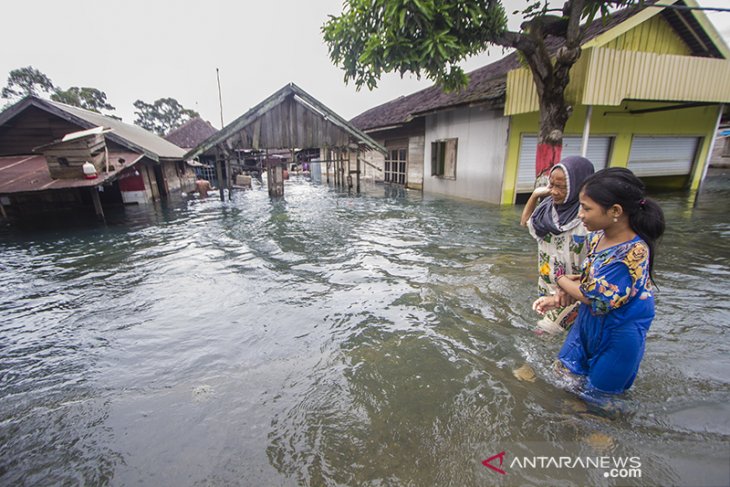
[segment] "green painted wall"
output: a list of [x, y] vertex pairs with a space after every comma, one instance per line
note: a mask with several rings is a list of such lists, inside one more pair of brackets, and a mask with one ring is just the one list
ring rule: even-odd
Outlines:
[[[623, 167], [627, 165], [633, 136], [663, 135], [668, 136], [696, 136], [702, 138], [690, 179], [689, 189], [698, 189], [714, 132], [718, 114], [718, 105], [682, 109], [638, 114], [629, 114], [629, 110], [637, 110], [678, 105], [665, 103], [647, 102], [625, 102], [620, 106], [593, 106], [590, 131], [591, 135], [601, 135], [614, 137], [609, 163], [609, 167]], [[523, 134], [537, 134], [539, 125], [538, 113], [511, 116], [505, 171], [503, 182], [501, 203], [509, 205], [514, 203], [520, 140]], [[565, 129], [565, 135], [582, 135], [587, 110], [586, 106], [580, 106], [575, 109]], [[676, 177], [672, 185], [668, 179], [668, 187], [676, 187]]]

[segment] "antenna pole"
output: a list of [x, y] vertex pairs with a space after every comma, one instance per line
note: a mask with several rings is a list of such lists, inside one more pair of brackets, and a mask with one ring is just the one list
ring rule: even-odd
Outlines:
[[222, 98], [220, 81], [219, 70], [220, 69], [216, 68], [216, 72], [217, 78], [219, 97], [220, 113], [221, 125], [221, 129], [224, 127], [223, 116]]

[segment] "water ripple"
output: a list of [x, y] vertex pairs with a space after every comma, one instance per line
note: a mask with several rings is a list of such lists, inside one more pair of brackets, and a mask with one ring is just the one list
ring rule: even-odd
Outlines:
[[[517, 222], [521, 208], [502, 208], [374, 187], [358, 198], [294, 178], [287, 183], [287, 198], [271, 201], [264, 189], [235, 193], [232, 201], [205, 200], [173, 201], [164, 206], [132, 208], [105, 227], [26, 230], [0, 229], [0, 270], [5, 280], [0, 300], [0, 474], [1, 484], [340, 485], [488, 485], [495, 480], [480, 461], [502, 450], [537, 455], [559, 445], [563, 455], [596, 454], [584, 439], [598, 433], [610, 438], [617, 452], [641, 454], [644, 476], [665, 484], [689, 483], [697, 468], [666, 461], [680, 451], [695, 459], [708, 480], [727, 478], [727, 453], [730, 362], [726, 337], [730, 312], [724, 293], [730, 272], [728, 187], [711, 187], [694, 209], [681, 194], [660, 197], [667, 211], [668, 231], [657, 256], [658, 308], [639, 377], [627, 400], [633, 412], [615, 421], [602, 421], [580, 410], [550, 368], [562, 338], [536, 336], [530, 304], [535, 294], [535, 244]], [[604, 482], [599, 472], [511, 471], [515, 483], [577, 485]], [[517, 381], [511, 371], [527, 362], [536, 371], [535, 383]]]

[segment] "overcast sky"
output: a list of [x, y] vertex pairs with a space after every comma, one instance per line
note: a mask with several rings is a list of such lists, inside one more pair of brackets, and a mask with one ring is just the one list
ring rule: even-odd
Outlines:
[[[342, 71], [331, 64], [319, 29], [330, 14], [340, 14], [342, 0], [207, 0], [203, 2], [156, 0], [36, 0], [30, 1], [12, 0], [3, 3], [0, 31], [0, 88], [5, 86], [10, 70], [30, 65], [47, 75], [57, 87], [90, 86], [105, 92], [117, 115], [130, 124], [134, 119], [133, 102], [139, 98], [149, 103], [164, 97], [176, 98], [183, 106], [198, 111], [204, 118], [220, 129], [220, 112], [215, 68], [220, 70], [224, 123], [229, 123], [288, 83], [293, 82], [346, 119], [399, 96], [408, 94], [431, 85], [428, 80], [392, 75], [383, 78], [377, 89], [356, 91], [353, 84], [345, 85]], [[726, 43], [730, 45], [730, 13], [706, 12]], [[465, 62], [464, 67], [470, 71], [506, 54], [500, 47], [491, 47], [488, 53]], [[700, 6], [730, 8], [730, 0], [700, 0]], [[505, 0], [508, 13], [524, 6], [526, 0]], [[515, 28], [519, 21], [513, 18], [510, 27]]]

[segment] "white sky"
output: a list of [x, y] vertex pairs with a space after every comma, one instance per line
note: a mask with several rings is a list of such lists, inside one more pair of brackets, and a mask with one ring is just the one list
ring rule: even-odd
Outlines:
[[[118, 116], [130, 124], [135, 119], [133, 101], [140, 99], [149, 103], [164, 97], [174, 97], [184, 106], [198, 111], [204, 118], [220, 129], [220, 112], [215, 68], [220, 68], [224, 123], [229, 123], [288, 83], [293, 82], [346, 119], [394, 98], [430, 86], [430, 80], [389, 75], [381, 80], [378, 88], [371, 92], [364, 88], [358, 93], [353, 84], [345, 85], [342, 71], [331, 64], [320, 30], [328, 15], [341, 13], [342, 0], [209, 0], [202, 2], [186, 0], [65, 0], [12, 0], [3, 4], [0, 31], [0, 88], [4, 87], [10, 70], [30, 65], [44, 73], [59, 87], [88, 86], [104, 91]], [[726, 41], [730, 45], [730, 12], [705, 12]], [[466, 70], [472, 70], [505, 55], [500, 47], [491, 47], [488, 53], [463, 63]], [[730, 8], [730, 0], [699, 0], [701, 6]], [[526, 0], [505, 0], [507, 12], [523, 8]], [[516, 28], [520, 21], [514, 18], [509, 27]]]

